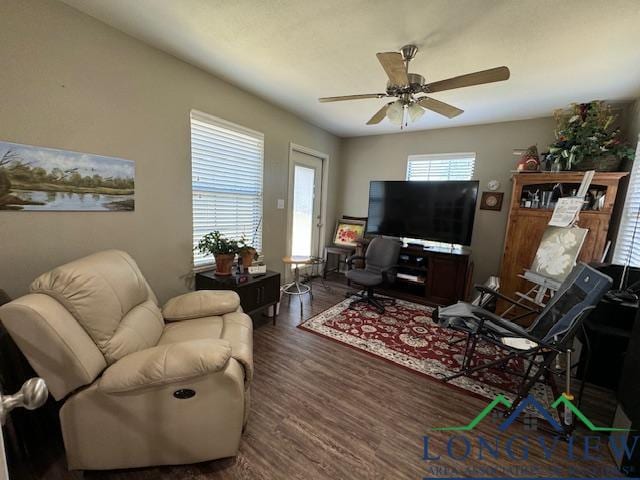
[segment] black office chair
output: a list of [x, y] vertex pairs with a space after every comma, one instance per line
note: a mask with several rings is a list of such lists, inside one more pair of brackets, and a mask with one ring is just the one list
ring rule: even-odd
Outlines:
[[[380, 314], [385, 312], [384, 304], [385, 300], [374, 295], [374, 288], [381, 285], [386, 282], [392, 282], [397, 264], [402, 244], [399, 240], [381, 237], [375, 237], [369, 244], [365, 256], [352, 256], [347, 259], [347, 264], [349, 269], [346, 273], [346, 277], [355, 284], [363, 286], [366, 290], [365, 293], [357, 292], [351, 292], [347, 293], [346, 297], [357, 296], [358, 298], [350, 303], [350, 308], [361, 302], [366, 303], [375, 307]], [[365, 269], [352, 269], [352, 265], [354, 260], [365, 260]]]

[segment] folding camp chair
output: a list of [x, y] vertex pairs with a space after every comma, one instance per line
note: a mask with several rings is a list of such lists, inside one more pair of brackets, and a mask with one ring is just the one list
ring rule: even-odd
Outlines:
[[[525, 372], [509, 371], [522, 378], [515, 392], [516, 398], [508, 412], [515, 410], [520, 402], [528, 395], [531, 388], [541, 379], [550, 377], [554, 363], [560, 353], [567, 353], [570, 349], [575, 335], [586, 317], [610, 288], [612, 282], [611, 278], [581, 262], [571, 272], [558, 291], [550, 300], [531, 326], [525, 328], [509, 320], [476, 306], [461, 302], [449, 307], [439, 308], [435, 313], [437, 321], [443, 326], [450, 327], [467, 333], [463, 362], [460, 371], [445, 378], [445, 382], [461, 376], [468, 376], [481, 370], [492, 368], [500, 368], [504, 370], [512, 360], [521, 359], [525, 360]], [[492, 362], [473, 364], [475, 351], [479, 340], [485, 341], [497, 346], [504, 352], [504, 357]], [[566, 373], [570, 375], [570, 363]]]

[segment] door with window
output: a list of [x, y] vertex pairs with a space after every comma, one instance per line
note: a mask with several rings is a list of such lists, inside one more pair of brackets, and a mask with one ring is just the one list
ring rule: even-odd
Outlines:
[[322, 179], [323, 159], [297, 150], [292, 150], [290, 165], [290, 234], [291, 256], [318, 256], [320, 245], [322, 186]]

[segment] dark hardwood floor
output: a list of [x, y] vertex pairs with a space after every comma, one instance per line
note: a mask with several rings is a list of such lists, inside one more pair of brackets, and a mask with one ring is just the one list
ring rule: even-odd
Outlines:
[[[109, 472], [84, 472], [84, 478], [121, 480], [148, 479], [415, 479], [434, 476], [431, 469], [435, 464], [464, 470], [473, 467], [571, 468], [588, 465], [566, 458], [567, 445], [561, 441], [553, 458], [545, 460], [541, 446], [531, 445], [527, 460], [511, 460], [502, 453], [499, 459], [456, 461], [444, 457], [449, 433], [429, 430], [436, 427], [468, 423], [487, 402], [337, 343], [296, 328], [301, 321], [299, 302], [293, 298], [290, 306], [284, 301], [275, 327], [268, 318], [256, 318], [254, 357], [255, 363], [251, 417], [236, 458], [185, 466], [151, 468]], [[80, 479], [83, 473], [67, 471], [60, 442], [53, 439], [49, 448], [35, 461], [16, 470], [13, 478]], [[303, 317], [308, 318], [344, 299], [346, 286], [337, 281], [331, 282], [329, 292], [317, 280], [314, 284], [315, 297], [312, 304], [305, 298]], [[610, 417], [613, 406], [604, 392], [588, 388], [585, 410], [595, 421]], [[498, 432], [490, 421], [484, 421], [468, 436], [473, 439], [480, 435], [492, 438]], [[424, 435], [430, 436], [431, 453], [443, 454], [439, 462], [422, 460]], [[612, 467], [613, 463], [604, 447], [599, 453], [603, 465]], [[466, 471], [442, 473], [438, 476], [474, 476]], [[521, 424], [508, 433], [529, 434]], [[598, 476], [589, 470], [573, 476]], [[516, 455], [522, 456], [521, 444], [515, 444]], [[507, 440], [507, 434], [499, 434], [500, 442]], [[488, 476], [476, 471], [475, 476]], [[548, 472], [535, 476], [550, 476]]]

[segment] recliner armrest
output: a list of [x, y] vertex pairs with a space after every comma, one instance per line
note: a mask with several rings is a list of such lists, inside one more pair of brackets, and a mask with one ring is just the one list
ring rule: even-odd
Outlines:
[[105, 370], [98, 384], [98, 388], [105, 393], [121, 393], [149, 387], [168, 384], [186, 380], [216, 372], [224, 369], [231, 356], [232, 349], [228, 341], [217, 339], [200, 339], [170, 344], [160, 345], [130, 354], [122, 358]]
[[185, 320], [210, 316], [218, 316], [237, 311], [240, 305], [240, 298], [236, 292], [227, 290], [199, 290], [174, 297], [167, 301], [162, 310], [163, 317], [167, 321], [176, 321]]

